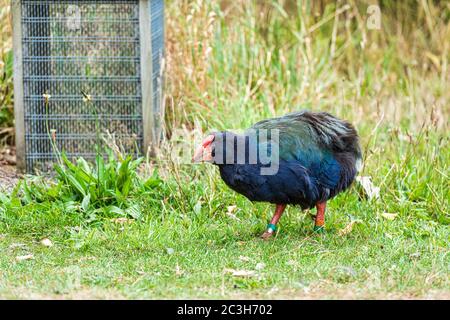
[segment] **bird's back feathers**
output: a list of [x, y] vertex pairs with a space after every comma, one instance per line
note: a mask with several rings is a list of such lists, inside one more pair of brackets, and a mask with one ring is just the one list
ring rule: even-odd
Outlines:
[[[278, 144], [279, 156], [279, 168], [277, 174], [264, 176], [260, 174], [261, 164], [229, 164], [219, 165], [222, 178], [231, 188], [254, 201], [265, 201], [274, 203], [299, 204], [304, 208], [310, 208], [320, 201], [327, 200], [347, 188], [353, 181], [357, 172], [357, 163], [362, 158], [357, 133], [352, 125], [327, 113], [315, 113], [307, 111], [301, 111], [276, 118], [265, 120], [257, 123], [246, 133], [263, 130], [269, 131], [269, 149], [276, 143]], [[277, 130], [279, 139], [271, 139], [270, 134], [271, 130]], [[257, 147], [262, 147], [261, 143]]]

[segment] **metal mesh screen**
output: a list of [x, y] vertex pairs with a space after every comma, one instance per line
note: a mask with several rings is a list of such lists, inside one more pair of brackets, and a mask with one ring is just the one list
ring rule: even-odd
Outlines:
[[[40, 1], [22, 0], [22, 36], [25, 128], [25, 154], [27, 171], [48, 170], [54, 159], [48, 132], [52, 129], [56, 131], [56, 144], [59, 150], [64, 150], [70, 158], [81, 156], [88, 158], [95, 157], [95, 148], [98, 126], [100, 133], [110, 132], [128, 152], [135, 153], [142, 151], [143, 137], [139, 18], [139, 0], [103, 1]], [[163, 0], [151, 0], [153, 59], [154, 110], [159, 112], [161, 91], [160, 70], [164, 42], [163, 33]], [[82, 99], [81, 90], [92, 96], [92, 100], [86, 104]], [[43, 95], [47, 91], [51, 96], [48, 108], [44, 102]]]

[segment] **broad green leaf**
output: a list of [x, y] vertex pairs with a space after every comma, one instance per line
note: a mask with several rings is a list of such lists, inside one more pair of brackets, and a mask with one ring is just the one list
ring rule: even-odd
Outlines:
[[129, 176], [125, 182], [124, 182], [121, 193], [122, 194], [124, 198], [128, 197], [129, 192], [131, 188], [132, 182], [131, 176], [130, 178]]
[[84, 158], [80, 157], [79, 159], [78, 157], [77, 163], [82, 170], [87, 174], [90, 176], [91, 174], [91, 170], [90, 166]]
[[65, 201], [64, 200], [63, 205], [64, 210], [70, 212], [77, 211], [79, 207], [77, 203], [74, 201]]
[[87, 212], [88, 209], [90, 204], [91, 195], [89, 194], [87, 194], [83, 199], [81, 205], [81, 209], [85, 212]]
[[197, 214], [197, 215], [201, 213], [201, 211], [202, 205], [200, 201], [198, 201], [195, 205], [193, 209], [195, 214]]
[[118, 215], [125, 216], [126, 214], [126, 212], [122, 209], [116, 206], [109, 206], [106, 211], [109, 213], [115, 214]]
[[139, 205], [133, 205], [126, 209], [126, 213], [135, 219], [138, 220], [140, 219], [142, 215], [141, 212]]
[[69, 181], [69, 182], [81, 195], [86, 196], [86, 192], [85, 185], [83, 185], [83, 183], [77, 180], [72, 174], [68, 174], [67, 177], [67, 178]]
[[131, 169], [129, 170], [135, 171], [136, 168], [143, 162], [144, 158], [141, 157], [131, 162], [129, 168]]
[[151, 189], [158, 186], [158, 185], [163, 181], [158, 178], [156, 178], [150, 177], [152, 178], [147, 179], [145, 183], [144, 184], [144, 188], [147, 189]]
[[106, 189], [106, 185], [104, 184], [105, 180], [105, 167], [103, 157], [99, 155], [96, 156], [97, 170], [97, 178], [100, 186], [101, 186]]
[[27, 204], [32, 202], [32, 195], [30, 190], [26, 181], [23, 182], [24, 197]]
[[62, 152], [61, 157], [64, 163], [70, 170], [75, 171], [77, 170], [77, 167], [68, 159], [66, 154], [64, 153], [66, 152]]

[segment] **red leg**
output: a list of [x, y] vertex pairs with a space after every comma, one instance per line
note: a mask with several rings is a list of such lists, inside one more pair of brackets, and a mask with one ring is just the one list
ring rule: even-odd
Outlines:
[[276, 225], [281, 217], [286, 207], [286, 205], [284, 204], [277, 204], [276, 206], [275, 213], [270, 222], [268, 226], [268, 228], [263, 234], [261, 237], [266, 240], [267, 239], [268, 239], [272, 236], [276, 229]]
[[316, 232], [323, 232], [325, 223], [325, 217], [326, 201], [324, 201], [316, 204], [317, 214], [316, 214], [314, 230]]

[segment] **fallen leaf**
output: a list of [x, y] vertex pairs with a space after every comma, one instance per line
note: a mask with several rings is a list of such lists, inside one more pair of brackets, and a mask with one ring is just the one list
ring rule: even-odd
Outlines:
[[273, 294], [278, 292], [281, 290], [277, 287], [275, 286], [271, 288], [267, 293], [269, 294]]
[[226, 212], [228, 213], [225, 214], [229, 216], [229, 217], [238, 221], [241, 221], [238, 217], [231, 213]]
[[359, 223], [362, 221], [358, 220], [352, 220], [346, 227], [340, 230], [339, 230], [338, 234], [341, 236], [347, 235], [348, 234], [353, 230], [353, 226], [357, 223]]
[[264, 269], [266, 265], [263, 263], [258, 263], [255, 267], [256, 270], [260, 270]]
[[184, 272], [182, 271], [178, 264], [177, 263], [175, 270], [175, 272], [177, 276], [181, 276]]
[[227, 215], [232, 218], [238, 221], [240, 221], [240, 219], [232, 212], [235, 212], [237, 210], [237, 206], [235, 205], [231, 205], [233, 206], [228, 206], [226, 214]]
[[287, 263], [288, 265], [293, 266], [297, 265], [297, 261], [293, 260], [289, 260]]
[[195, 205], [193, 209], [194, 213], [198, 215], [201, 213], [202, 204], [199, 200]]
[[42, 239], [40, 242], [43, 246], [48, 247], [52, 247], [53, 245], [52, 241], [50, 239], [46, 238]]
[[390, 220], [394, 220], [398, 214], [396, 213], [387, 213], [385, 212], [380, 215], [386, 219]]
[[300, 281], [298, 282], [296, 282], [295, 281], [294, 286], [299, 288], [303, 290], [305, 293], [309, 293], [310, 292], [310, 288], [307, 284]]
[[31, 254], [27, 254], [29, 255], [17, 256], [16, 257], [16, 261], [21, 261], [30, 260], [34, 258], [35, 257]]
[[85, 257], [82, 257], [77, 260], [81, 262], [84, 261], [93, 261], [97, 260], [97, 258], [93, 256], [89, 256]]
[[229, 269], [225, 269], [224, 271], [225, 273], [229, 273], [233, 276], [238, 277], [251, 277], [256, 276], [256, 272], [252, 270], [241, 270]]
[[374, 185], [371, 180], [371, 177], [367, 176], [358, 176], [357, 175], [356, 180], [362, 188], [363, 193], [370, 199], [368, 200], [375, 199], [373, 198], [378, 199], [380, 196], [380, 188], [375, 186]]
[[411, 256], [408, 256], [412, 259], [419, 259], [421, 255], [421, 254], [420, 252], [416, 252], [409, 255]]
[[13, 243], [8, 247], [11, 249], [18, 248], [22, 248], [26, 247], [26, 244], [18, 243]]
[[245, 256], [241, 256], [243, 255], [239, 256], [239, 260], [243, 261], [244, 262], [249, 262], [251, 259], [249, 257]]

